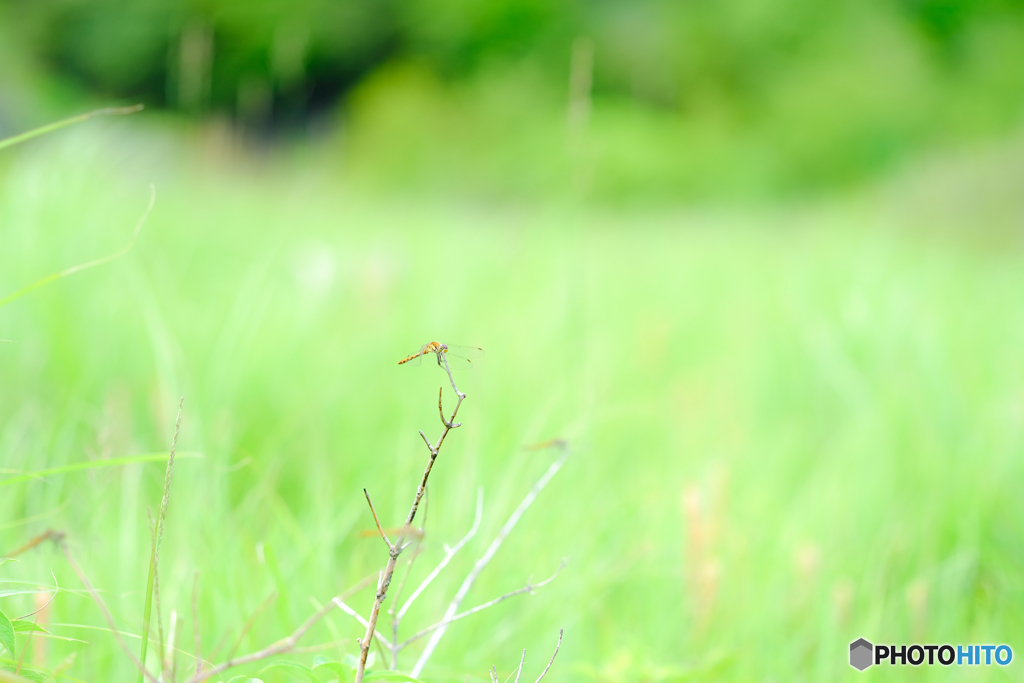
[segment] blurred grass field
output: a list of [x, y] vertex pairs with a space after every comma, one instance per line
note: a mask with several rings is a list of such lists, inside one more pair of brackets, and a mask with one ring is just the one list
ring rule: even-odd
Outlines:
[[[360, 490], [367, 486], [386, 525], [400, 524], [427, 456], [416, 430], [438, 431], [434, 392], [446, 379], [436, 367], [400, 368], [395, 362], [431, 339], [483, 346], [487, 357], [459, 381], [469, 396], [431, 478], [421, 577], [472, 524], [477, 487], [485, 489], [483, 529], [407, 618], [408, 633], [440, 614], [467, 571], [554, 455], [523, 446], [559, 435], [571, 441], [574, 454], [517, 527], [467, 599], [467, 607], [551, 574], [563, 556], [571, 563], [555, 583], [453, 626], [422, 677], [429, 681], [484, 681], [491, 663], [506, 675], [526, 646], [528, 674], [538, 675], [562, 627], [566, 636], [551, 681], [819, 681], [857, 678], [846, 662], [848, 642], [862, 635], [881, 642], [1024, 642], [1024, 500], [1017, 491], [1024, 471], [1024, 255], [1016, 232], [1023, 206], [1011, 180], [1000, 194], [986, 178], [1005, 178], [1021, 155], [910, 169], [900, 178], [842, 199], [734, 210], [603, 207], [566, 200], [526, 204], [353, 192], [327, 154], [310, 150], [252, 152], [194, 133], [119, 122], [88, 125], [10, 150], [2, 160], [0, 294], [123, 245], [155, 182], [157, 204], [133, 251], [120, 261], [57, 282], [0, 310], [0, 412], [0, 464], [6, 474], [167, 449], [179, 395], [186, 397], [180, 448], [203, 456], [178, 460], [161, 562], [163, 610], [186, 616], [179, 642], [190, 652], [193, 570], [200, 570], [203, 651], [224, 654], [251, 613], [272, 591], [278, 596], [241, 641], [243, 653], [287, 635], [320, 602], [383, 566], [381, 542], [358, 534], [373, 525]], [[74, 553], [129, 632], [139, 634], [149, 546], [146, 509], [158, 506], [164, 467], [160, 463], [91, 470], [0, 487], [0, 553], [51, 527], [65, 530]], [[33, 610], [33, 581], [63, 587], [47, 617], [52, 633], [80, 641], [33, 640], [27, 660], [50, 669], [76, 651], [67, 680], [127, 680], [135, 674], [57, 549], [45, 545], [0, 568], [0, 606], [10, 615]], [[303, 639], [305, 646], [342, 641], [324, 654], [355, 653], [362, 627], [338, 612]], [[892, 670], [889, 676], [915, 680], [1019, 680], [1017, 663], [1003, 670]], [[368, 590], [349, 602], [365, 614], [373, 598]], [[310, 652], [285, 658], [310, 664]]]

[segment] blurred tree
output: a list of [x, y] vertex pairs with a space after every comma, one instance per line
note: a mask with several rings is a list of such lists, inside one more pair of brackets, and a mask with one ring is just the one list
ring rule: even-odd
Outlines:
[[[464, 146], [467, 156], [493, 154], [497, 173], [525, 175], [520, 160], [538, 159], [550, 168], [537, 170], [538, 185], [550, 184], [551, 154], [530, 154], [554, 134], [530, 117], [541, 111], [553, 121], [569, 106], [573, 45], [590, 45], [588, 88], [595, 112], [589, 130], [603, 141], [584, 152], [578, 131], [574, 166], [593, 164], [586, 187], [661, 188], [701, 192], [706, 185], [801, 187], [842, 183], [879, 170], [920, 145], [1013, 128], [1024, 110], [1024, 0], [531, 0], [291, 0], [0, 0], [1, 32], [16, 30], [34, 60], [106, 97], [139, 100], [200, 115], [212, 111], [232, 114], [244, 127], [264, 128], [298, 124], [352, 92], [352, 119], [377, 130], [364, 134], [376, 159], [384, 155], [383, 145], [396, 144], [395, 157], [407, 167], [411, 148], [421, 149], [421, 166], [432, 173]], [[532, 142], [523, 137], [514, 143], [516, 130], [537, 132]]]

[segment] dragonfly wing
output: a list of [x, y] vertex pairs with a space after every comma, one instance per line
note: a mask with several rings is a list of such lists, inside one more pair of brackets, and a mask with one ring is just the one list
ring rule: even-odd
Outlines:
[[458, 357], [465, 360], [470, 361], [478, 360], [484, 356], [484, 352], [482, 348], [469, 346], [448, 345], [448, 355], [451, 357]]

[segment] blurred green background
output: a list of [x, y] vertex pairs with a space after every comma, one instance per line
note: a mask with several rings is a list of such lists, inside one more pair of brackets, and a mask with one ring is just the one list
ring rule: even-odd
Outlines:
[[[162, 464], [102, 468], [4, 485], [18, 473], [167, 449], [179, 395], [186, 397], [180, 448], [203, 456], [179, 460], [160, 563], [164, 626], [175, 609], [179, 648], [192, 651], [191, 589], [198, 568], [203, 652], [252, 651], [286, 635], [321, 602], [384, 565], [360, 489], [368, 487], [387, 526], [401, 523], [426, 457], [417, 429], [436, 439], [438, 368], [394, 365], [429, 339], [485, 347], [485, 359], [457, 378], [469, 396], [431, 478], [424, 551], [412, 575], [421, 578], [471, 526], [478, 486], [486, 496], [481, 531], [417, 603], [402, 632], [431, 624], [514, 508], [556, 455], [523, 447], [559, 435], [573, 443], [573, 455], [515, 529], [464, 603], [468, 608], [571, 563], [553, 584], [453, 626], [421, 677], [428, 681], [485, 681], [493, 663], [505, 677], [528, 647], [526, 675], [537, 678], [562, 627], [566, 637], [550, 681], [822, 681], [869, 675], [916, 680], [1021, 680], [1019, 667], [902, 669], [857, 673], [847, 665], [848, 642], [1006, 643], [1024, 653], [1024, 353], [1024, 3], [1008, 0], [532, 2], [168, 2], [0, 1], [0, 138], [96, 106], [146, 103], [140, 115], [97, 119], [0, 152], [0, 298], [43, 276], [120, 249], [156, 185], [157, 204], [133, 251], [113, 264], [72, 275], [0, 309], [0, 430], [0, 554], [53, 527], [67, 532], [71, 548], [131, 635], [140, 633], [149, 543], [146, 509], [159, 505]], [[13, 617], [33, 610], [42, 585], [64, 588], [43, 617], [55, 638], [17, 636], [29, 667], [73, 681], [129, 680], [135, 674], [58, 550], [45, 544], [0, 568], [0, 609]], [[360, 625], [337, 612], [302, 641], [335, 659], [355, 651]], [[278, 595], [245, 634], [241, 627], [272, 591]], [[366, 614], [373, 597], [366, 591], [349, 602]], [[313, 650], [285, 657], [310, 665]]]

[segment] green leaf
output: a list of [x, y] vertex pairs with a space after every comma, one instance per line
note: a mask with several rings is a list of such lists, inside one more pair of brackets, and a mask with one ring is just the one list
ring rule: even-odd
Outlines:
[[366, 681], [396, 681], [414, 683], [424, 683], [419, 679], [394, 671], [380, 671], [365, 674], [363, 680]]
[[[48, 681], [52, 680], [52, 676], [44, 672], [32, 669], [21, 668], [21, 671], [11, 680], [22, 681], [31, 681], [35, 683], [45, 683]], [[7, 680], [3, 678], [0, 678], [0, 681]], [[6, 671], [11, 671], [10, 669], [6, 669]]]
[[[346, 683], [354, 679], [354, 669], [346, 664], [329, 660], [321, 656], [317, 656], [314, 660], [314, 665], [312, 670], [323, 680], [337, 680], [342, 683]], [[326, 673], [329, 677], [325, 679], [323, 677]]]
[[310, 668], [298, 663], [284, 661], [272, 664], [260, 670], [258, 674], [277, 669], [283, 671], [291, 677], [300, 680], [305, 680], [311, 683], [321, 683], [320, 679]]
[[16, 675], [7, 668], [0, 667], [0, 683], [27, 683], [28, 679], [23, 678], [20, 676]]
[[13, 659], [16, 655], [15, 648], [15, 632], [12, 623], [4, 613], [0, 610], [0, 643], [8, 652]]
[[240, 675], [229, 679], [228, 683], [264, 683], [261, 679]]
[[49, 634], [48, 630], [32, 621], [18, 619], [11, 622], [15, 632], [30, 632], [28, 631], [40, 632]]

